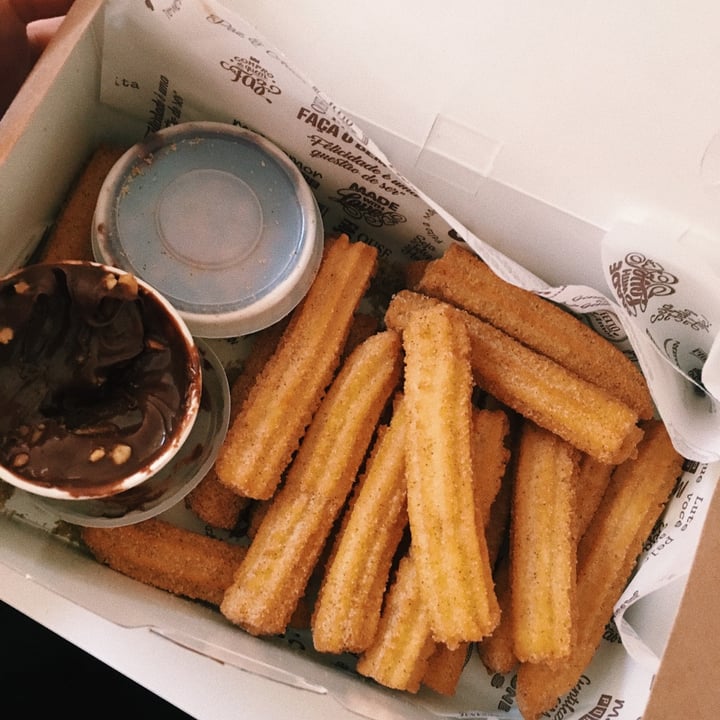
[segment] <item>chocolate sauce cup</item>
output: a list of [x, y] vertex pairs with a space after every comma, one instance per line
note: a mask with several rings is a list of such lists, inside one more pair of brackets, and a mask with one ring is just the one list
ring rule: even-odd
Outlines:
[[149, 284], [124, 270], [94, 262], [69, 261], [60, 263], [30, 265], [0, 279], [0, 479], [33, 494], [55, 499], [76, 500], [109, 497], [137, 487], [155, 475], [173, 459], [191, 433], [198, 414], [202, 392], [202, 375], [198, 350], [188, 328], [171, 304]]

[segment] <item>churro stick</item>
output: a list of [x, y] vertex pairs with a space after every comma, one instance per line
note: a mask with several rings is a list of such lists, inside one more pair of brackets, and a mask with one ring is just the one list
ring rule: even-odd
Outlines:
[[603, 387], [612, 395], [634, 409], [642, 420], [653, 417], [654, 406], [646, 381], [638, 369], [624, 353], [577, 318], [556, 305], [532, 292], [508, 282], [497, 276], [482, 259], [463, 245], [452, 244], [443, 256], [429, 263], [418, 284], [417, 290], [447, 301], [472, 313], [514, 337], [527, 346], [551, 358], [585, 380]]
[[464, 319], [471, 341], [471, 361], [476, 382], [504, 404], [601, 461], [611, 463], [620, 462], [633, 454], [642, 432], [637, 426], [637, 413], [597, 386], [583, 380], [548, 358], [533, 351], [491, 325], [442, 301], [409, 291], [401, 291], [394, 296], [385, 314], [387, 326], [400, 331], [406, 326], [413, 311], [441, 304], [451, 309], [452, 313]]
[[[205, 477], [188, 495], [185, 500], [186, 506], [202, 520], [213, 527], [231, 530], [235, 527], [242, 512], [249, 506], [250, 498], [239, 494], [219, 480], [214, 465]], [[287, 325], [287, 321], [280, 321], [255, 334], [250, 352], [243, 365], [240, 373], [231, 383], [230, 406], [230, 421], [233, 422], [246, 399], [255, 380], [268, 360], [274, 352]]]
[[433, 652], [427, 661], [421, 684], [442, 695], [451, 696], [455, 694], [463, 670], [468, 660], [472, 645], [471, 643], [461, 643], [458, 647], [452, 650], [443, 644], [436, 644]]
[[[476, 514], [476, 525], [483, 533], [489, 524], [492, 506], [499, 492], [510, 455], [506, 442], [510, 428], [508, 414], [502, 410], [479, 409], [472, 412], [471, 446], [473, 467], [473, 489]], [[491, 555], [491, 566], [495, 560]]]
[[316, 649], [323, 652], [339, 653], [347, 651], [359, 654], [370, 645], [376, 634], [384, 595], [393, 559], [407, 524], [405, 465], [405, 445], [407, 429], [407, 418], [402, 399], [397, 399], [390, 426], [381, 426], [364, 474], [357, 487], [337, 538], [319, 592], [312, 621], [313, 641]]
[[380, 327], [379, 319], [375, 316], [364, 312], [357, 312], [354, 316], [346, 342], [343, 351], [343, 357], [347, 357], [357, 346], [369, 337], [379, 331]]
[[400, 337], [392, 331], [385, 331], [371, 337], [359, 346], [346, 361], [330, 387], [303, 440], [282, 487], [271, 501], [252, 541], [248, 551], [223, 599], [221, 610], [230, 621], [257, 635], [283, 632], [306, 586], [333, 526], [345, 503], [385, 405], [398, 384], [402, 366]]
[[430, 623], [419, 586], [421, 581], [412, 555], [406, 555], [400, 561], [396, 576], [388, 591], [377, 635], [372, 645], [360, 655], [356, 667], [360, 674], [374, 679], [385, 687], [416, 693], [420, 687], [421, 681], [426, 671], [428, 660], [436, 647], [431, 636]]
[[[487, 535], [493, 505], [502, 483], [510, 453], [505, 443], [509, 430], [509, 418], [503, 410], [475, 409], [473, 413], [472, 426], [473, 486], [474, 491], [476, 526]], [[434, 651], [428, 660], [422, 683], [434, 691], [446, 695], [452, 695], [455, 691], [470, 651], [471, 643], [464, 642], [452, 649], [441, 643], [437, 643]], [[488, 553], [491, 568], [495, 563], [496, 555], [488, 542]]]
[[435, 640], [453, 649], [463, 642], [478, 640], [490, 633], [499, 620], [499, 610], [493, 587], [487, 547], [482, 527], [478, 532], [474, 507], [471, 435], [471, 397], [473, 382], [469, 359], [470, 343], [464, 322], [446, 306], [439, 306], [412, 314], [403, 332], [403, 346], [405, 350], [405, 393], [409, 422], [407, 453], [408, 512], [412, 539], [412, 550], [419, 574], [421, 590]]
[[601, 463], [584, 453], [580, 460], [576, 492], [575, 533], [577, 540], [581, 539], [588, 527], [600, 503], [610, 481], [611, 476], [615, 466], [610, 464]]
[[136, 524], [113, 528], [82, 528], [82, 538], [97, 560], [134, 579], [175, 594], [204, 601], [219, 606], [227, 586], [232, 582], [233, 575], [247, 548], [182, 529], [156, 517]]
[[212, 467], [205, 477], [188, 495], [185, 500], [186, 506], [204, 522], [213, 527], [232, 531], [236, 526], [243, 511], [249, 507], [251, 499], [243, 496], [238, 495], [221, 483], [218, 479], [215, 471]]
[[514, 627], [512, 611], [512, 591], [510, 579], [510, 556], [506, 554], [498, 562], [495, 573], [496, 591], [501, 609], [501, 618], [500, 622], [491, 635], [478, 644], [478, 653], [483, 664], [490, 672], [504, 674], [510, 673], [519, 663], [514, 648]]
[[682, 468], [682, 459], [673, 447], [665, 427], [660, 421], [651, 421], [646, 427], [645, 437], [639, 446], [637, 458], [624, 463], [614, 471], [607, 491], [578, 549], [577, 601], [578, 605], [578, 631], [576, 643], [569, 658], [560, 666], [525, 663], [519, 667], [517, 693], [519, 707], [525, 720], [536, 720], [556, 703], [557, 699], [573, 687], [600, 644], [605, 627], [636, 563], [643, 546], [664, 508]]
[[[516, 459], [516, 453], [511, 452], [502, 477], [500, 487], [490, 508], [490, 514], [485, 527], [485, 532], [491, 564], [494, 568], [503, 550], [507, 545], [511, 511], [513, 490], [514, 467]], [[523, 421], [519, 416], [513, 416], [511, 419], [509, 435], [507, 441], [508, 447], [515, 447], [515, 439], [518, 429], [518, 420]]]
[[[205, 522], [214, 527], [232, 530], [236, 526], [241, 514], [248, 506], [251, 499], [237, 493], [220, 481], [214, 466], [186, 499], [186, 506]], [[244, 362], [240, 373], [231, 384], [231, 423], [236, 417], [257, 377], [274, 352], [288, 324], [288, 317], [254, 334], [251, 350]], [[379, 328], [377, 319], [365, 313], [357, 313], [354, 318], [344, 350], [345, 355]]]
[[576, 547], [574, 527], [575, 487], [578, 456], [574, 448], [556, 436], [526, 421], [521, 433], [515, 478], [511, 530], [511, 582], [514, 649], [519, 661], [556, 661], [569, 655], [574, 638], [576, 563]]
[[508, 534], [514, 486], [515, 466], [518, 453], [514, 453], [503, 477], [501, 486], [491, 508], [491, 513], [486, 529], [486, 534], [490, 556], [493, 562], [496, 593], [501, 610], [500, 622], [491, 635], [480, 642], [477, 647], [480, 658], [486, 668], [492, 672], [505, 673], [509, 672], [518, 664], [514, 651]]
[[74, 183], [42, 249], [39, 260], [45, 262], [54, 262], [66, 260], [94, 260], [90, 241], [94, 211], [103, 181], [114, 164], [126, 149], [103, 144], [94, 151]]
[[273, 495], [315, 412], [337, 368], [358, 305], [376, 268], [377, 250], [361, 242], [351, 243], [345, 235], [328, 242], [319, 272], [306, 297], [296, 311], [274, 354], [262, 370], [247, 399], [231, 426], [219, 453], [215, 466], [220, 480], [239, 494], [259, 499], [267, 499]]

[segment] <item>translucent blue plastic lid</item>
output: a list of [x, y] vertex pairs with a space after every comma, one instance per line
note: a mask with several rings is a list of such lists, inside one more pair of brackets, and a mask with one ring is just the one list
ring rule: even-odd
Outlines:
[[103, 183], [96, 207], [92, 240], [95, 258], [132, 272], [157, 289], [171, 302], [196, 337], [230, 337], [251, 333], [270, 325], [288, 314], [306, 294], [317, 272], [322, 254], [324, 234], [317, 203], [305, 180], [287, 155], [259, 134], [228, 124], [209, 122], [189, 122], [164, 129], [132, 147], [117, 162]]

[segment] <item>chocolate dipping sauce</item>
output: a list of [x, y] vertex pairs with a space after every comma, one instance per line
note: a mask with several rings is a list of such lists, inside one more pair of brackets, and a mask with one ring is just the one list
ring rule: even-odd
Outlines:
[[95, 263], [63, 263], [54, 265], [33, 265], [0, 282], [0, 463], [25, 480], [41, 486], [60, 488], [83, 495], [108, 491], [107, 486], [124, 479], [150, 464], [162, 451], [184, 417], [194, 381], [200, 372], [197, 353], [189, 358], [185, 342], [163, 307], [128, 274], [114, 272]]

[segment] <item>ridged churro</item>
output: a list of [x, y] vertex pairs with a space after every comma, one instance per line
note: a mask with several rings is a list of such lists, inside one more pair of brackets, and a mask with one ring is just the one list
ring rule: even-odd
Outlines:
[[607, 491], [578, 549], [577, 600], [578, 611], [577, 638], [571, 654], [560, 667], [542, 663], [522, 663], [518, 671], [517, 688], [518, 704], [525, 720], [535, 720], [552, 707], [560, 697], [571, 689], [599, 646], [605, 627], [634, 567], [645, 542], [664, 508], [682, 469], [682, 459], [673, 447], [665, 427], [659, 420], [647, 423], [645, 435], [638, 448], [638, 457], [622, 464], [614, 471]]
[[372, 335], [379, 331], [380, 327], [379, 319], [375, 316], [364, 312], [357, 312], [354, 316], [346, 342], [343, 351], [343, 357], [347, 357], [358, 345]]
[[422, 678], [422, 685], [442, 695], [451, 696], [455, 694], [461, 676], [472, 648], [472, 643], [463, 643], [453, 650], [442, 644], [436, 644], [433, 652], [428, 659]]
[[[251, 498], [238, 494], [220, 481], [214, 466], [186, 499], [186, 506], [206, 523], [214, 527], [230, 530], [235, 528], [243, 512], [250, 504]], [[231, 384], [230, 392], [231, 422], [234, 420], [247, 397], [253, 384], [267, 362], [275, 351], [290, 318], [288, 317], [256, 333], [253, 337], [250, 351], [242, 366], [241, 371]], [[360, 342], [378, 330], [378, 319], [366, 313], [356, 313], [343, 352], [346, 357]]]
[[577, 480], [575, 519], [575, 534], [578, 541], [582, 538], [590, 523], [600, 503], [610, 481], [611, 476], [615, 466], [610, 464], [601, 463], [586, 454], [582, 454], [579, 464], [579, 472]]
[[[510, 453], [506, 443], [510, 425], [507, 413], [502, 410], [474, 409], [472, 420], [473, 492], [474, 490], [476, 526], [479, 532], [485, 533], [487, 542], [487, 529], [490, 523], [492, 508], [502, 483]], [[449, 695], [454, 694], [472, 644], [464, 642], [452, 649], [441, 643], [437, 643], [434, 651], [428, 661], [422, 684], [442, 694]], [[488, 554], [491, 568], [495, 563], [495, 554], [488, 544]]]
[[389, 426], [381, 426], [364, 474], [357, 485], [327, 566], [316, 602], [312, 623], [313, 640], [316, 650], [334, 653], [348, 652], [359, 653], [366, 649], [375, 637], [392, 562], [407, 524], [405, 458], [407, 419], [402, 399], [397, 399]]
[[517, 666], [518, 661], [514, 648], [514, 627], [512, 611], [512, 591], [510, 579], [510, 556], [506, 554], [499, 559], [495, 569], [494, 576], [498, 600], [501, 610], [501, 618], [498, 625], [490, 636], [482, 640], [477, 646], [479, 656], [483, 664], [490, 672], [505, 674], [509, 673]]
[[510, 335], [529, 347], [551, 358], [585, 380], [604, 388], [612, 395], [634, 409], [641, 420], [653, 417], [654, 405], [646, 382], [639, 370], [625, 354], [583, 322], [560, 307], [530, 291], [510, 283], [501, 278], [478, 256], [463, 245], [456, 243], [449, 247], [443, 256], [429, 263], [418, 283], [417, 290], [447, 301], [474, 314]]
[[399, 383], [402, 366], [400, 336], [392, 331], [384, 331], [371, 337], [360, 345], [345, 362], [329, 389], [305, 436], [282, 487], [271, 501], [245, 556], [223, 598], [221, 610], [230, 621], [257, 635], [283, 632], [305, 588], [335, 522], [346, 501], [386, 404]]
[[578, 454], [576, 450], [557, 436], [527, 421], [522, 428], [515, 474], [512, 516], [510, 565], [514, 651], [519, 660], [528, 662], [557, 661], [569, 655], [573, 644], [575, 623], [576, 547], [574, 517]]
[[217, 606], [221, 603], [225, 590], [231, 582], [235, 571], [245, 554], [247, 548], [180, 528], [158, 518], [153, 518], [136, 524], [112, 528], [82, 528], [82, 538], [97, 560], [136, 580], [181, 596], [204, 601]]
[[471, 434], [471, 398], [473, 383], [470, 361], [470, 341], [463, 320], [444, 305], [412, 313], [403, 331], [403, 345], [405, 352], [405, 374], [404, 385], [409, 423], [407, 450], [407, 494], [413, 553], [434, 639], [453, 649], [463, 642], [478, 640], [490, 633], [499, 620], [499, 609], [494, 592], [485, 535], [477, 528], [474, 506]]
[[100, 190], [107, 174], [127, 148], [102, 144], [95, 149], [75, 181], [40, 251], [39, 260], [43, 262], [56, 262], [66, 260], [94, 260], [91, 241], [93, 218]]
[[[188, 495], [185, 500], [186, 506], [202, 520], [213, 527], [231, 530], [235, 528], [242, 512], [249, 506], [251, 499], [238, 493], [221, 482], [214, 465], [203, 479]], [[287, 325], [287, 319], [271, 325], [253, 336], [251, 349], [243, 364], [240, 372], [230, 385], [230, 422], [234, 421], [245, 401], [255, 380], [275, 350]]]
[[477, 383], [504, 404], [602, 462], [618, 463], [632, 455], [643, 432], [637, 426], [638, 417], [635, 411], [597, 386], [583, 380], [550, 359], [533, 351], [500, 330], [468, 313], [441, 301], [412, 291], [401, 291], [392, 298], [385, 315], [387, 326], [400, 331], [406, 326], [413, 311], [441, 304], [463, 319], [470, 335], [472, 367]]
[[[500, 489], [507, 464], [510, 457], [510, 450], [505, 444], [511, 427], [507, 413], [502, 410], [476, 409], [472, 413], [471, 443], [473, 470], [473, 488], [476, 512], [476, 527], [484, 533], [490, 519], [491, 508]], [[491, 554], [491, 565], [494, 562]]]
[[264, 367], [232, 425], [220, 450], [215, 466], [219, 479], [240, 494], [259, 499], [267, 499], [273, 495], [302, 438], [337, 368], [353, 320], [353, 316], [376, 268], [377, 250], [362, 242], [352, 243], [343, 235], [328, 242], [318, 274], [306, 297], [296, 309], [276, 351]]
[[435, 649], [431, 634], [429, 617], [420, 590], [421, 581], [412, 555], [406, 555], [400, 561], [396, 576], [388, 591], [377, 634], [373, 644], [360, 655], [356, 667], [360, 674], [374, 679], [386, 687], [416, 693], [426, 672], [429, 659]]

